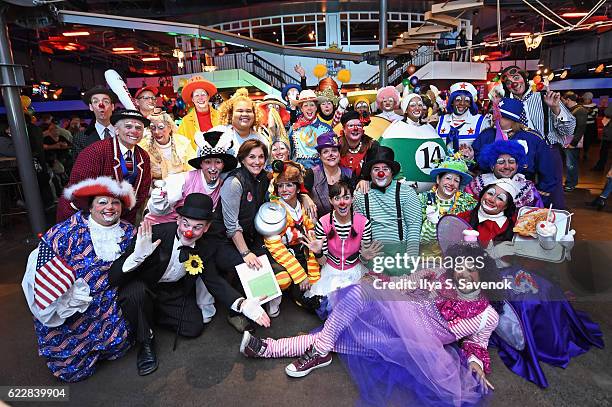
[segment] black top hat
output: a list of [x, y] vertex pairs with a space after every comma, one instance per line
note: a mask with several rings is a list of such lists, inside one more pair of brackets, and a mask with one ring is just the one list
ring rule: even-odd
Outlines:
[[119, 121], [125, 119], [133, 119], [138, 120], [142, 122], [144, 126], [148, 127], [150, 124], [150, 120], [143, 115], [137, 110], [132, 110], [127, 109], [123, 110], [119, 110], [113, 113], [110, 120], [111, 124], [115, 125]]
[[176, 212], [180, 215], [187, 218], [198, 220], [211, 220], [213, 216], [213, 201], [209, 196], [201, 193], [191, 193], [186, 197], [182, 206], [177, 208]]
[[92, 88], [86, 91], [81, 99], [87, 104], [91, 104], [91, 97], [96, 94], [103, 94], [108, 95], [113, 103], [117, 103], [118, 99], [115, 93], [111, 90], [103, 86], [97, 85]]
[[238, 164], [237, 158], [226, 152], [229, 146], [218, 146], [219, 141], [224, 132], [220, 131], [209, 131], [203, 134], [204, 140], [205, 141], [204, 146], [198, 147], [197, 153], [197, 157], [189, 160], [188, 163], [194, 168], [199, 169], [202, 161], [209, 158], [218, 158], [222, 160], [224, 164], [223, 171], [221, 172], [226, 172], [235, 169]]
[[340, 121], [343, 126], [349, 121], [352, 120], [356, 119], [360, 119], [361, 117], [359, 113], [353, 110], [349, 110], [351, 111], [346, 111], [341, 117]]
[[394, 152], [391, 148], [384, 146], [380, 146], [375, 149], [370, 149], [366, 157], [366, 161], [362, 167], [361, 173], [364, 179], [371, 180], [371, 169], [375, 164], [380, 163], [384, 163], [388, 165], [391, 169], [394, 177], [398, 174], [401, 166], [398, 162], [394, 160]]

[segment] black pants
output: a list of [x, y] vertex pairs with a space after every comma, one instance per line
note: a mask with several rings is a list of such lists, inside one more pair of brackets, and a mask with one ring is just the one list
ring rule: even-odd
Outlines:
[[604, 140], [603, 140], [600, 147], [599, 155], [599, 159], [598, 161], [595, 165], [595, 167], [599, 169], [604, 170], [608, 159], [609, 150], [612, 143], [612, 141]]
[[583, 144], [583, 156], [587, 158], [588, 151], [591, 145], [597, 142], [598, 137], [597, 136], [597, 123], [587, 124], [585, 130]]
[[[187, 337], [197, 337], [202, 333], [204, 326], [202, 314], [196, 302], [195, 283], [185, 295], [185, 281], [182, 279], [177, 282], [169, 283], [161, 283], [151, 288], [141, 280], [134, 280], [119, 289], [118, 298], [124, 316], [129, 322], [136, 340], [143, 343], [149, 336], [155, 324], [163, 326], [177, 332], [180, 323], [179, 335]], [[184, 303], [184, 309], [181, 322], [181, 311]]]

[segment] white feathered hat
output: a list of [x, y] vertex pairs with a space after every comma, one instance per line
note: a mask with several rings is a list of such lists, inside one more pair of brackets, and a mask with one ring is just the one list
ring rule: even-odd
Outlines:
[[136, 197], [132, 185], [125, 180], [120, 182], [108, 176], [102, 176], [95, 178], [89, 178], [81, 181], [66, 188], [63, 193], [64, 197], [80, 209], [84, 209], [88, 208], [89, 200], [96, 196], [109, 196], [117, 198], [121, 200], [124, 209], [132, 210], [136, 204]]

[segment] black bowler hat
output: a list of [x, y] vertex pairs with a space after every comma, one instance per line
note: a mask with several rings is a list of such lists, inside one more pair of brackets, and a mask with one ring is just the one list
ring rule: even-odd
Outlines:
[[119, 110], [113, 113], [110, 119], [111, 124], [115, 125], [119, 121], [125, 119], [134, 119], [142, 122], [145, 127], [148, 127], [150, 124], [150, 120], [143, 115], [140, 111], [136, 110], [124, 109], [126, 110]]
[[349, 110], [351, 111], [347, 111], [342, 115], [340, 120], [342, 125], [346, 125], [347, 122], [351, 120], [358, 119], [358, 121], [361, 117], [359, 113], [353, 110]]
[[366, 161], [363, 165], [361, 173], [366, 180], [371, 180], [371, 169], [375, 164], [380, 163], [385, 163], [390, 167], [394, 177], [399, 173], [401, 167], [399, 163], [394, 160], [394, 152], [391, 148], [384, 146], [379, 146], [374, 152], [373, 154], [368, 154], [366, 157]]
[[118, 99], [115, 93], [111, 90], [105, 87], [97, 85], [92, 88], [86, 91], [81, 99], [87, 104], [91, 104], [91, 97], [96, 94], [102, 94], [106, 95], [110, 98], [112, 103], [117, 103]]
[[211, 220], [213, 215], [213, 201], [209, 196], [201, 193], [190, 193], [185, 199], [183, 205], [175, 210], [178, 214], [187, 218], [198, 220]]

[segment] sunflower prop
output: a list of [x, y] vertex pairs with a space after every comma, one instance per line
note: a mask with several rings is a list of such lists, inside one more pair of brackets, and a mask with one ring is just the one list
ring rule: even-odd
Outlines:
[[195, 254], [190, 254], [188, 260], [184, 263], [186, 271], [191, 275], [197, 275], [201, 273], [202, 273], [204, 266], [203, 267], [203, 262], [199, 255]]

